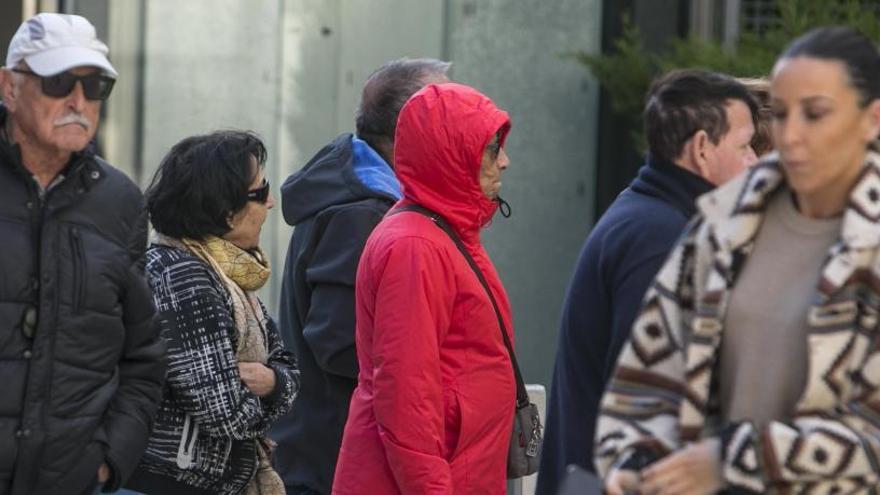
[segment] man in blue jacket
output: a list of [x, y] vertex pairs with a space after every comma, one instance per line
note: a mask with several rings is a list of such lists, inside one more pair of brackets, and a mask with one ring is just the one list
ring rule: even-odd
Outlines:
[[449, 63], [431, 59], [400, 59], [386, 63], [369, 77], [364, 87], [356, 118], [356, 135], [343, 134], [320, 150], [302, 169], [289, 177], [282, 186], [282, 209], [286, 223], [295, 227], [286, 259], [280, 305], [280, 329], [285, 342], [295, 351], [301, 370], [302, 388], [294, 410], [277, 424], [272, 435], [279, 443], [276, 455], [276, 465], [290, 494], [329, 494], [352, 393], [357, 384], [358, 365], [355, 350], [355, 275], [360, 256], [369, 235], [388, 210], [401, 196], [400, 187], [393, 171], [393, 146], [398, 113], [411, 95], [429, 83], [446, 82]]
[[597, 223], [583, 246], [564, 304], [537, 491], [541, 494], [555, 495], [567, 465], [574, 463], [593, 472], [593, 437], [600, 399], [648, 287], [688, 221], [696, 211], [695, 202], [697, 197], [732, 178], [757, 160], [750, 144], [756, 126], [757, 106], [746, 87], [729, 76], [706, 71], [683, 70], [669, 73], [655, 81], [648, 95], [644, 115], [644, 124], [649, 150], [647, 161], [629, 187], [622, 192]]

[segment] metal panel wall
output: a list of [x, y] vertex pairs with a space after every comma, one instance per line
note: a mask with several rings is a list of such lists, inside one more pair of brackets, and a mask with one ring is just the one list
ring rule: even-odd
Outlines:
[[[126, 114], [141, 112], [140, 118], [110, 118], [115, 130], [108, 134], [108, 145], [122, 161], [141, 161], [140, 183], [145, 184], [169, 147], [185, 136], [221, 128], [253, 129], [265, 139], [270, 154], [269, 175], [276, 187], [336, 134], [354, 129], [354, 113], [363, 81], [381, 62], [401, 56], [446, 58], [453, 61], [452, 78], [478, 87], [511, 113], [515, 125], [507, 147], [513, 163], [505, 179], [504, 194], [515, 210], [512, 219], [497, 218], [484, 239], [512, 298], [522, 364], [528, 381], [549, 385], [561, 302], [579, 248], [593, 219], [595, 165], [597, 85], [578, 64], [559, 56], [569, 51], [599, 49], [601, 6], [599, 0], [425, 0], [249, 0], [152, 0], [109, 4], [110, 36], [121, 50], [119, 64], [141, 70], [142, 87], [120, 92], [117, 107]], [[276, 270], [263, 297], [273, 311], [280, 291], [280, 273], [291, 229], [281, 219], [280, 208], [271, 213], [262, 238]], [[143, 5], [142, 52], [137, 49], [139, 15], [127, 11]], [[125, 153], [133, 146], [141, 148], [140, 157], [125, 159]]]
[[0, 65], [5, 65], [5, 63], [9, 42], [23, 20], [23, 7], [22, 2], [10, 1], [5, 2], [0, 2]]
[[599, 51], [602, 2], [595, 0], [559, 0], [551, 2], [536, 0], [453, 0], [451, 11], [450, 52], [455, 78], [478, 88], [511, 114], [514, 125], [506, 146], [512, 163], [503, 180], [502, 196], [512, 205], [513, 216], [506, 220], [498, 214], [484, 237], [489, 252], [509, 293], [514, 313], [518, 354], [526, 382], [549, 385], [556, 345], [561, 304], [580, 247], [593, 220], [598, 85], [581, 66], [560, 55], [577, 50]]
[[[280, 115], [279, 90], [281, 47], [279, 42], [281, 5], [274, 0], [190, 0], [183, 2], [172, 0], [151, 0], [144, 3], [145, 28], [144, 39], [142, 131], [142, 185], [147, 183], [164, 155], [177, 142], [185, 137], [221, 129], [253, 130], [261, 136], [270, 152], [268, 170], [277, 170], [280, 162], [277, 150], [276, 131]], [[276, 229], [264, 228], [263, 243], [272, 260], [278, 259], [275, 250], [277, 233]], [[263, 293], [268, 304], [273, 301], [271, 284]], [[270, 212], [268, 226], [280, 213], [280, 208]]]
[[[304, 165], [312, 155], [341, 132], [354, 132], [354, 117], [362, 86], [369, 74], [386, 61], [404, 56], [443, 58], [444, 20], [443, 15], [445, 2], [441, 0], [427, 0], [416, 2], [404, 0], [289, 0], [283, 3], [281, 38], [281, 92], [279, 97], [280, 117], [277, 129], [278, 155], [277, 184]], [[273, 220], [274, 244], [272, 291], [267, 300], [271, 308], [276, 307], [280, 294], [281, 272], [292, 228], [284, 223], [279, 211]]]

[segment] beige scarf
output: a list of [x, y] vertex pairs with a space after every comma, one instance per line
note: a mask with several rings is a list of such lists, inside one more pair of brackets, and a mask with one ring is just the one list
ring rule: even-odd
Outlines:
[[[159, 235], [159, 243], [184, 248], [197, 257], [209, 264], [221, 280], [231, 296], [233, 307], [233, 319], [239, 334], [236, 356], [239, 362], [255, 362], [266, 364], [268, 360], [268, 346], [266, 338], [267, 324], [262, 308], [255, 292], [265, 284], [270, 274], [270, 267], [267, 259], [259, 248], [248, 252], [223, 239], [211, 236], [202, 241], [187, 239], [179, 241]], [[247, 488], [246, 495], [285, 495], [285, 490], [282, 480], [271, 466], [271, 453], [275, 446], [274, 442], [266, 436], [255, 440], [258, 454], [258, 465], [256, 474]]]

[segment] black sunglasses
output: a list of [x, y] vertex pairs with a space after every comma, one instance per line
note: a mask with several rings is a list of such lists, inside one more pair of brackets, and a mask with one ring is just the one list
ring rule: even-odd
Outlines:
[[73, 90], [77, 82], [81, 83], [85, 97], [90, 100], [104, 100], [108, 98], [116, 80], [100, 73], [94, 73], [82, 76], [78, 76], [69, 72], [64, 72], [51, 76], [41, 76], [33, 72], [13, 67], [12, 71], [17, 73], [24, 74], [39, 78], [41, 82], [41, 91], [47, 96], [59, 98], [68, 96]]
[[249, 201], [255, 201], [261, 203], [266, 203], [270, 192], [270, 185], [268, 181], [264, 179], [261, 186], [258, 188], [247, 192], [247, 197]]

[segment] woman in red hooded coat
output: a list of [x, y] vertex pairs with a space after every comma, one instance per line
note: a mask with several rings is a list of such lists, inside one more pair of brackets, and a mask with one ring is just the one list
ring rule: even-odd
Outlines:
[[[360, 371], [345, 430], [333, 488], [333, 494], [505, 494], [506, 458], [515, 400], [515, 385], [509, 354], [503, 342], [498, 319], [486, 291], [450, 237], [429, 218], [417, 212], [392, 210], [371, 234], [359, 264], [356, 287], [356, 342]], [[395, 143], [395, 171], [403, 187], [404, 198], [396, 207], [415, 204], [442, 215], [455, 231], [487, 280], [507, 329], [513, 329], [509, 301], [494, 267], [480, 242], [480, 229], [489, 222], [497, 208], [501, 173], [509, 163], [502, 146], [510, 127], [509, 116], [476, 90], [459, 84], [428, 85], [410, 99], [399, 114]]]

